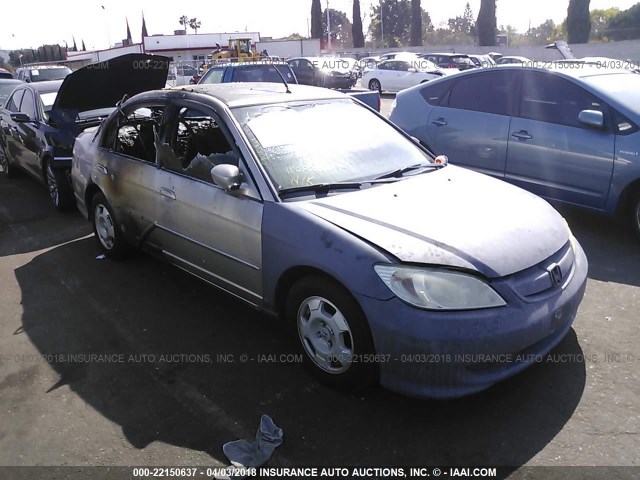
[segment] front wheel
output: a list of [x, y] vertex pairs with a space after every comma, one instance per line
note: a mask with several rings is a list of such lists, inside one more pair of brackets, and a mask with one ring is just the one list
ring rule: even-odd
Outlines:
[[53, 168], [49, 162], [46, 168], [46, 178], [49, 194], [55, 207], [60, 211], [68, 211], [74, 208], [75, 202], [73, 191], [65, 170]]
[[111, 207], [102, 193], [97, 193], [92, 199], [90, 212], [94, 233], [101, 251], [108, 257], [116, 260], [120, 260], [126, 257], [129, 252], [130, 248], [126, 242], [122, 233], [116, 221]]
[[637, 191], [631, 203], [630, 221], [630, 225], [634, 234], [635, 234], [638, 239], [640, 239], [640, 191]]
[[375, 361], [375, 350], [368, 323], [358, 304], [346, 290], [331, 280], [320, 276], [313, 276], [301, 280], [291, 289], [286, 306], [286, 319], [302, 350], [305, 364], [315, 376], [325, 383], [344, 390], [357, 391], [371, 386], [378, 379], [378, 366]]
[[0, 146], [0, 166], [3, 175], [9, 178], [13, 178], [16, 176], [16, 172], [15, 168], [10, 163], [4, 151], [2, 146]]
[[378, 91], [381, 95], [382, 91], [381, 84], [379, 80], [375, 79], [372, 79], [369, 83], [369, 89], [374, 91]]

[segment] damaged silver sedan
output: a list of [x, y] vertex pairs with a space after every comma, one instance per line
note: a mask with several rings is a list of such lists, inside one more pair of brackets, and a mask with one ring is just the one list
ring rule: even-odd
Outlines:
[[80, 134], [75, 144], [72, 171], [73, 188], [80, 211], [92, 222], [99, 247], [109, 258], [123, 259], [131, 248], [139, 248], [163, 258], [265, 312], [284, 317], [310, 369], [325, 383], [353, 390], [379, 382], [388, 389], [420, 397], [455, 397], [479, 391], [524, 369], [559, 343], [570, 329], [585, 289], [588, 261], [564, 220], [546, 201], [504, 182], [447, 164], [445, 159], [436, 159], [398, 128], [349, 97], [326, 89], [265, 83], [206, 85], [143, 93], [126, 101], [97, 129]]

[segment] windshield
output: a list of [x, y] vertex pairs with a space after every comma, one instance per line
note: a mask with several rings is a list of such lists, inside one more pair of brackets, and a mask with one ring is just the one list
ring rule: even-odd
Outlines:
[[621, 73], [596, 75], [584, 77], [581, 80], [590, 85], [605, 93], [619, 103], [631, 109], [640, 116], [640, 74], [633, 73], [619, 72]]
[[234, 109], [233, 114], [237, 118], [270, 178], [279, 190], [308, 185], [369, 180], [399, 168], [426, 162], [432, 162], [431, 158], [415, 144], [366, 108], [356, 104], [350, 99], [245, 107]]
[[31, 81], [36, 82], [41, 81], [58, 80], [63, 79], [73, 71], [67, 67], [61, 67], [57, 68], [53, 68], [31, 69]]

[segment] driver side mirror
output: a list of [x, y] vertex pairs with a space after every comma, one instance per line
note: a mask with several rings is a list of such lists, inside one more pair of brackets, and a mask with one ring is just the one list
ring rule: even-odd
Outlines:
[[27, 123], [32, 121], [25, 113], [21, 113], [17, 112], [19, 113], [11, 113], [10, 116], [11, 120], [12, 120], [17, 123]]
[[578, 121], [582, 124], [591, 127], [599, 129], [603, 129], [605, 125], [604, 124], [604, 116], [601, 111], [593, 110], [580, 110], [578, 117]]
[[238, 190], [242, 183], [242, 175], [239, 169], [236, 165], [226, 164], [220, 164], [212, 168], [210, 173], [214, 184], [222, 188], [226, 191]]

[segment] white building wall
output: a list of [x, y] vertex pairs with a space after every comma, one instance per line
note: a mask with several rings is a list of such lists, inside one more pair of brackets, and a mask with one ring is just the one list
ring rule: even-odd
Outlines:
[[261, 41], [257, 43], [257, 47], [258, 53], [266, 49], [270, 56], [288, 57], [307, 56], [318, 56], [321, 52], [320, 39], [303, 39], [301, 40], [285, 40]]

